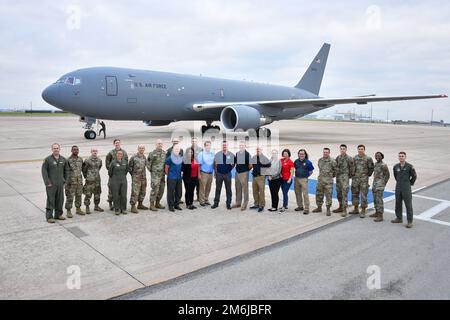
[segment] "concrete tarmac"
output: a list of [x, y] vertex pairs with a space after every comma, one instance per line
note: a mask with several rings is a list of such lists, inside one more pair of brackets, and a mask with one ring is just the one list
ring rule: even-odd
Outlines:
[[[280, 242], [314, 230], [326, 238], [330, 228], [320, 229], [337, 221], [343, 233], [352, 231], [351, 224], [358, 223], [355, 228], [388, 228], [388, 224], [373, 226], [372, 221], [347, 218], [343, 220], [337, 213], [328, 218], [323, 214], [305, 216], [294, 212], [296, 196], [290, 191], [289, 211], [285, 214], [270, 213], [266, 210], [263, 214], [235, 209], [230, 212], [224, 208], [224, 190], [220, 208], [215, 210], [200, 208], [194, 211], [184, 210], [171, 215], [166, 209], [156, 213], [142, 211], [138, 214], [117, 217], [108, 210], [104, 213], [94, 213], [90, 216], [78, 216], [51, 226], [45, 222], [45, 190], [40, 173], [41, 161], [49, 154], [51, 142], [62, 143], [62, 154], [69, 157], [71, 145], [80, 146], [82, 157], [87, 157], [92, 146], [97, 146], [102, 160], [112, 147], [112, 139], [122, 138], [123, 147], [130, 154], [134, 153], [138, 144], [145, 143], [148, 152], [152, 150], [156, 139], [162, 138], [167, 149], [173, 129], [191, 131], [200, 124], [184, 122], [161, 128], [147, 127], [138, 122], [107, 122], [107, 139], [85, 140], [76, 117], [0, 117], [0, 229], [0, 299], [104, 299], [118, 296], [179, 277]], [[408, 160], [415, 165], [419, 176], [415, 188], [419, 189], [450, 178], [450, 141], [448, 128], [294, 120], [280, 122], [269, 126], [275, 133], [279, 128], [280, 138], [278, 146], [275, 135], [271, 145], [264, 148], [267, 155], [272, 148], [290, 148], [294, 155], [300, 147], [307, 148], [315, 165], [324, 146], [332, 147], [332, 156], [337, 156], [339, 143], [347, 143], [350, 154], [354, 154], [358, 143], [366, 144], [368, 154], [373, 155], [377, 151], [383, 151], [390, 169], [396, 161], [398, 151], [403, 150], [408, 153]], [[448, 233], [447, 203], [437, 196], [423, 195], [421, 199], [414, 197], [414, 203], [421, 210], [416, 213], [429, 212], [410, 233], [421, 232], [416, 230], [439, 228]], [[81, 289], [70, 289], [74, 269], [81, 272]], [[106, 210], [107, 172], [102, 169], [102, 205]], [[247, 295], [243, 293], [227, 295], [233, 298], [259, 295]], [[396, 228], [400, 234], [408, 234], [405, 228]], [[394, 183], [391, 179], [387, 188], [393, 190]], [[316, 259], [325, 259], [327, 252], [318, 250], [324, 254]], [[254, 153], [254, 144], [250, 143], [250, 152]], [[265, 200], [270, 203], [269, 189]], [[314, 194], [309, 197], [314, 207]]]

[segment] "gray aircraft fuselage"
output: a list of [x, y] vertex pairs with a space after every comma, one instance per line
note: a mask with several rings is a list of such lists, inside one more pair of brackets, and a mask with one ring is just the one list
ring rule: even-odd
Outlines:
[[[43, 91], [43, 98], [49, 103], [63, 110], [83, 116], [102, 119], [117, 120], [158, 120], [165, 121], [198, 120], [215, 121], [220, 119], [221, 109], [210, 109], [200, 112], [194, 111], [192, 107], [194, 103], [230, 101], [280, 100], [314, 98], [319, 96], [298, 88], [259, 83], [212, 78], [208, 77], [161, 72], [109, 67], [93, 67], [74, 71], [67, 74]], [[289, 109], [271, 108], [255, 105], [254, 108], [276, 120], [289, 119], [317, 111], [317, 107], [311, 106], [305, 106]], [[68, 82], [68, 78], [73, 78], [72, 83]]]
[[[207, 125], [202, 127], [202, 132], [211, 128], [211, 122], [219, 120], [226, 130], [256, 130], [259, 136], [259, 128], [274, 121], [297, 118], [335, 105], [352, 103], [365, 104], [372, 102], [446, 98], [446, 95], [398, 96], [391, 97], [365, 96], [334, 98], [320, 98], [319, 94], [331, 44], [324, 43], [299, 82], [295, 87], [290, 87], [243, 81], [239, 81], [163, 72], [107, 67], [98, 67], [76, 70], [65, 75], [44, 90], [42, 94], [43, 99], [55, 107], [80, 115], [85, 123], [85, 138], [94, 139], [96, 135], [91, 126], [98, 119], [121, 120], [141, 120], [151, 126], [166, 125], [173, 121], [190, 120], [206, 121]], [[270, 137], [270, 128], [263, 132]]]

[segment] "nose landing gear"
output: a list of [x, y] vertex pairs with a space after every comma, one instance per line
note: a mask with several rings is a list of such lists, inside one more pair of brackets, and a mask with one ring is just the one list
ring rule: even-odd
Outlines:
[[95, 118], [87, 117], [80, 117], [80, 122], [84, 123], [83, 128], [83, 129], [87, 129], [86, 130], [84, 134], [84, 137], [89, 140], [93, 140], [96, 139], [97, 134], [94, 129], [93, 131], [93, 126], [96, 122], [97, 121]]
[[93, 140], [96, 139], [97, 134], [96, 133], [94, 130], [87, 130], [86, 132], [85, 130], [84, 137], [89, 140]]

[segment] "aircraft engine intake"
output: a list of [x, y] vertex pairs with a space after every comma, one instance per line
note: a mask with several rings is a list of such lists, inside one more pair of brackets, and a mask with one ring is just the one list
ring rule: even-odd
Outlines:
[[222, 124], [225, 129], [230, 130], [236, 130], [240, 129], [245, 131], [251, 129], [257, 129], [264, 125], [269, 124], [273, 121], [269, 118], [262, 115], [258, 110], [253, 107], [245, 105], [236, 105], [234, 106], [229, 106], [223, 109], [221, 113], [220, 119]]

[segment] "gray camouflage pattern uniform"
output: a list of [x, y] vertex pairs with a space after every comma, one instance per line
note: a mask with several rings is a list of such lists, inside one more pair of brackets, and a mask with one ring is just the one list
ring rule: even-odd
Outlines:
[[165, 187], [165, 174], [164, 170], [166, 157], [166, 151], [162, 150], [155, 149], [148, 155], [147, 160], [147, 168], [151, 174], [151, 184], [150, 203], [154, 202], [159, 203], [163, 196]]
[[329, 207], [332, 205], [333, 180], [336, 175], [336, 171], [337, 165], [336, 161], [332, 157], [326, 158], [321, 157], [318, 162], [319, 174], [316, 189], [316, 203], [319, 208], [323, 205], [324, 195], [326, 199], [326, 206]]
[[83, 161], [81, 157], [70, 156], [67, 160], [65, 166], [66, 176], [67, 178], [65, 186], [65, 191], [66, 199], [65, 208], [68, 210], [72, 208], [74, 200], [75, 198], [75, 207], [80, 209], [82, 202], [83, 180], [82, 173], [82, 169]]
[[355, 167], [353, 158], [348, 155], [343, 156], [339, 155], [336, 159], [337, 166], [336, 177], [336, 187], [337, 197], [339, 202], [339, 206], [344, 209], [348, 207], [348, 202], [349, 180], [353, 176], [355, 171]]
[[146, 193], [147, 183], [146, 173], [147, 161], [145, 155], [140, 155], [137, 153], [130, 158], [129, 165], [129, 170], [132, 177], [132, 188], [130, 200], [130, 204], [134, 205], [138, 203], [142, 203], [144, 201]]
[[376, 213], [384, 213], [384, 207], [383, 194], [387, 183], [390, 177], [388, 166], [383, 162], [376, 162], [374, 166], [373, 179], [372, 191], [374, 199], [374, 203], [376, 211]]
[[98, 206], [100, 202], [101, 187], [101, 183], [100, 170], [102, 166], [102, 160], [98, 157], [95, 158], [91, 156], [84, 160], [82, 169], [83, 175], [85, 179], [85, 184], [83, 190], [83, 194], [85, 195], [84, 202], [85, 206], [89, 206], [91, 201], [92, 195], [94, 195], [94, 202], [95, 206]]
[[361, 208], [366, 210], [368, 203], [367, 198], [369, 187], [369, 178], [372, 174], [374, 169], [374, 164], [372, 158], [366, 155], [362, 156], [357, 155], [353, 158], [355, 165], [355, 173], [352, 179], [352, 187], [351, 185], [352, 193], [352, 203], [355, 208], [359, 207], [360, 195], [361, 193]]

